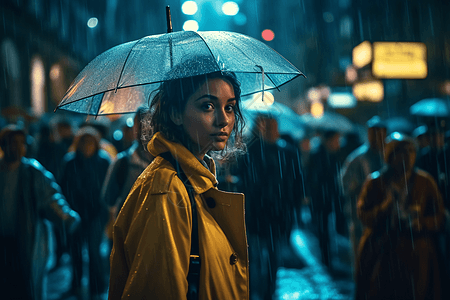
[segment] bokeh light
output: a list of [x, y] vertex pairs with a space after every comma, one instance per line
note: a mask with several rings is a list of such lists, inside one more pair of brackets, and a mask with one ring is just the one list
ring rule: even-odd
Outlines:
[[113, 136], [114, 140], [118, 141], [122, 140], [123, 136], [123, 132], [120, 130], [115, 130], [113, 134]]
[[89, 19], [87, 23], [87, 26], [91, 28], [95, 28], [98, 24], [98, 19], [94, 17], [93, 17]]
[[315, 118], [319, 118], [323, 116], [324, 112], [324, 107], [322, 103], [320, 102], [313, 102], [311, 105], [311, 113]]
[[199, 25], [197, 21], [193, 20], [187, 20], [183, 25], [183, 30], [186, 31], [198, 31], [199, 27]]
[[274, 39], [275, 35], [273, 31], [269, 29], [264, 29], [266, 30], [263, 30], [261, 35], [264, 40], [267, 41], [272, 41]]
[[127, 127], [131, 127], [130, 128], [134, 126], [134, 119], [132, 117], [128, 117], [126, 121], [126, 122]]
[[185, 1], [182, 5], [182, 7], [181, 8], [183, 13], [187, 15], [193, 15], [197, 12], [198, 8], [197, 3], [194, 1]]
[[234, 16], [238, 14], [239, 10], [239, 6], [236, 2], [232, 1], [227, 1], [229, 2], [225, 2], [222, 6], [222, 11], [225, 15]]
[[247, 23], [247, 19], [246, 15], [242, 13], [238, 13], [234, 18], [234, 20], [235, 24], [239, 26], [243, 26]]

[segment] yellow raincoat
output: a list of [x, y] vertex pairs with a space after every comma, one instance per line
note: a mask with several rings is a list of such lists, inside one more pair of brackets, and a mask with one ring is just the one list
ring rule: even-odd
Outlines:
[[172, 155], [179, 163], [194, 188], [198, 219], [199, 245], [201, 260], [199, 299], [230, 300], [249, 298], [248, 285], [248, 265], [247, 244], [244, 220], [244, 195], [220, 191], [216, 188], [215, 165], [211, 158], [210, 171], [201, 164], [197, 158], [182, 145], [166, 140], [160, 133], [156, 133], [148, 145], [148, 151], [157, 158], [139, 176], [118, 216], [114, 229], [114, 243], [111, 255], [111, 265], [109, 299], [186, 299], [188, 287], [187, 277], [189, 266], [189, 262], [192, 221], [192, 213], [189, 197], [184, 185], [176, 175], [175, 168], [158, 154], [170, 151]]

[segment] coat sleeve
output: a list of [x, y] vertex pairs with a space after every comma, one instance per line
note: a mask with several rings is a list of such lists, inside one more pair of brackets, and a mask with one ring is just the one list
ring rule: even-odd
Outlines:
[[378, 224], [384, 220], [387, 214], [386, 210], [382, 208], [383, 203], [385, 205], [393, 200], [383, 196], [382, 189], [379, 184], [379, 178], [375, 179], [370, 176], [365, 182], [362, 189], [358, 199], [357, 207], [357, 211], [358, 217], [364, 225], [370, 228], [374, 228]]
[[53, 175], [39, 164], [40, 163], [34, 160], [30, 160], [32, 167], [33, 177], [34, 191], [36, 195], [37, 205], [37, 209], [41, 215], [53, 223], [58, 226], [63, 226], [68, 234], [71, 232], [78, 226], [80, 220], [78, 213], [71, 209], [61, 191], [61, 187], [57, 184]]
[[192, 223], [191, 209], [188, 195], [184, 186], [176, 176], [167, 191], [156, 191], [154, 187], [162, 186], [158, 178], [153, 179], [153, 187], [147, 188], [144, 184], [133, 189], [119, 215], [114, 228], [114, 244], [111, 256], [111, 267], [109, 299], [185, 299], [188, 287], [187, 276], [189, 266], [190, 242]]
[[429, 231], [436, 231], [440, 229], [443, 223], [445, 214], [445, 209], [442, 197], [437, 185], [434, 180], [430, 177], [427, 181], [428, 181], [427, 188], [427, 192], [425, 204], [419, 216], [418, 220], [421, 227]]

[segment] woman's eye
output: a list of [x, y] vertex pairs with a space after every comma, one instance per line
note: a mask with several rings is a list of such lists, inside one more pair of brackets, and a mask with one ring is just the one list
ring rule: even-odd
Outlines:
[[210, 103], [206, 102], [202, 104], [202, 109], [209, 110], [211, 110], [215, 107], [211, 104], [213, 103]]
[[231, 112], [235, 110], [235, 105], [228, 105], [225, 107], [226, 111]]

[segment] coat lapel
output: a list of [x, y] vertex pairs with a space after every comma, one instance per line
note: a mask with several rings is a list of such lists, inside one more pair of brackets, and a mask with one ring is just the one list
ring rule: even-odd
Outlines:
[[[222, 229], [233, 247], [237, 252], [240, 258], [242, 258], [248, 261], [247, 252], [247, 242], [245, 230], [242, 229], [245, 228], [244, 211], [244, 195], [242, 194], [220, 191], [213, 188], [202, 194], [204, 202], [204, 206], [207, 207], [209, 213], [211, 214]], [[215, 203], [215, 207], [208, 206], [208, 198], [212, 198]]]

